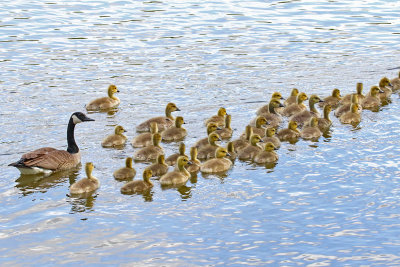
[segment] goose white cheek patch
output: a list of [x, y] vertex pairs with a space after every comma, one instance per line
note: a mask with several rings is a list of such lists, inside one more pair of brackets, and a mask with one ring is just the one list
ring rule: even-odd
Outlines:
[[83, 122], [75, 115], [72, 116], [73, 122], [75, 124]]

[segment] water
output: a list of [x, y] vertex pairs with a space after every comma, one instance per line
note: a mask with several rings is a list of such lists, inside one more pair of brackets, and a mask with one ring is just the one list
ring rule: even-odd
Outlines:
[[[149, 196], [125, 196], [118, 192], [123, 183], [113, 180], [112, 172], [124, 165], [124, 159], [135, 151], [129, 144], [120, 150], [101, 148], [100, 142], [118, 123], [126, 128], [129, 141], [135, 136], [135, 126], [147, 118], [162, 113], [167, 102], [174, 101], [181, 110], [175, 114], [184, 116], [189, 136], [184, 140], [188, 147], [206, 134], [202, 121], [224, 105], [232, 116], [235, 139], [259, 107], [265, 103], [274, 90], [287, 96], [293, 86], [310, 94], [329, 95], [333, 88], [340, 88], [343, 94], [353, 92], [357, 82], [363, 82], [365, 92], [383, 76], [396, 77], [399, 67], [399, 1], [268, 1], [205, 1], [201, 2], [181, 1], [48, 1], [16, 1], [2, 3], [0, 26], [0, 68], [1, 106], [0, 157], [2, 175], [0, 181], [0, 261], [2, 265], [77, 264], [85, 265], [106, 264], [166, 265], [170, 266], [229, 265], [396, 265], [400, 265], [398, 228], [399, 206], [399, 117], [396, 112], [400, 107], [399, 94], [393, 94], [391, 103], [377, 112], [363, 111], [361, 124], [356, 128], [343, 125], [332, 115], [333, 125], [330, 134], [315, 143], [301, 140], [295, 144], [284, 143], [278, 153], [280, 157], [277, 165], [270, 169], [238, 161], [225, 177], [200, 175], [179, 189], [162, 190], [157, 181]], [[122, 102], [116, 113], [98, 113], [88, 114], [97, 121], [80, 124], [76, 129], [76, 139], [82, 153], [82, 162], [92, 161], [95, 165], [94, 175], [101, 180], [101, 188], [87, 200], [68, 197], [69, 184], [86, 176], [82, 168], [44, 178], [21, 177], [16, 169], [6, 166], [26, 152], [42, 146], [66, 148], [66, 125], [71, 112], [84, 110], [84, 105], [92, 99], [102, 96], [110, 82], [118, 86]], [[178, 144], [163, 144], [168, 155], [178, 150]], [[134, 164], [139, 178], [146, 164]]]

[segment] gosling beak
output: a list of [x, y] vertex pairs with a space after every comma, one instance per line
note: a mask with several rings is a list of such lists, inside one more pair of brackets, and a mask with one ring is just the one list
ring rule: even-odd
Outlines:
[[321, 103], [325, 102], [325, 101], [321, 99], [320, 98], [319, 103]]
[[274, 150], [278, 150], [278, 148], [274, 147]]
[[[280, 102], [279, 107], [285, 107], [285, 105], [284, 105], [281, 103]], [[283, 98], [282, 97], [282, 99], [283, 99]]]
[[388, 84], [391, 88], [392, 90], [393, 86], [392, 83], [388, 82], [390, 83]]
[[384, 93], [384, 91], [379, 88], [379, 93]]
[[285, 100], [285, 98], [283, 97], [279, 98], [282, 100]]
[[176, 111], [182, 111], [177, 107], [176, 107]]
[[188, 165], [192, 165], [194, 163], [192, 161], [188, 161], [187, 164]]
[[121, 91], [118, 90], [115, 92], [119, 93]]
[[221, 130], [222, 128], [218, 126], [216, 129], [217, 130]]
[[222, 139], [220, 138], [218, 138], [217, 141], [222, 141]]
[[126, 132], [128, 131], [124, 129], [124, 132]]
[[227, 152], [226, 155], [227, 156], [231, 156], [231, 154]]
[[264, 143], [264, 142], [261, 138], [259, 142]]

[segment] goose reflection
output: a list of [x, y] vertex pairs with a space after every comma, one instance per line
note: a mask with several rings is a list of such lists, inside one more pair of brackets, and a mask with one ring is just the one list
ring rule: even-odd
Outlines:
[[40, 192], [45, 193], [51, 188], [55, 187], [59, 184], [64, 183], [68, 179], [70, 184], [74, 182], [78, 176], [81, 165], [80, 163], [79, 166], [75, 168], [64, 171], [59, 171], [47, 176], [41, 175], [19, 175], [21, 176], [14, 181], [17, 183], [15, 187], [18, 189], [23, 196], [26, 196], [36, 192]]

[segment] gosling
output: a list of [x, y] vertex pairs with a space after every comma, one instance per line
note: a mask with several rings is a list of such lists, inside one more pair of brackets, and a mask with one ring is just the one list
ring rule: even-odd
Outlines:
[[152, 171], [147, 169], [146, 168], [143, 172], [143, 180], [137, 180], [131, 181], [122, 186], [120, 190], [122, 194], [142, 194], [147, 192], [153, 187], [153, 183], [149, 180], [152, 176]]
[[85, 164], [85, 169], [87, 177], [88, 178], [84, 178], [74, 183], [70, 186], [70, 193], [73, 194], [82, 194], [92, 192], [98, 189], [100, 185], [100, 183], [98, 179], [92, 175], [92, 170], [93, 172], [94, 167], [93, 163], [89, 162]]
[[220, 147], [216, 150], [215, 154], [215, 158], [210, 159], [203, 163], [200, 168], [200, 171], [204, 173], [220, 173], [228, 171], [232, 166], [232, 161], [224, 157], [229, 156], [230, 156], [226, 148]]
[[114, 178], [117, 180], [129, 180], [133, 179], [136, 174], [136, 170], [133, 168], [132, 163], [132, 158], [127, 156], [125, 164], [126, 166], [117, 170], [113, 173]]
[[103, 139], [102, 143], [101, 143], [103, 147], [116, 147], [125, 145], [127, 138], [123, 133], [127, 131], [123, 128], [124, 127], [118, 125], [115, 128], [114, 134], [112, 134]]
[[104, 97], [93, 100], [86, 105], [86, 110], [90, 111], [104, 110], [116, 107], [120, 104], [120, 99], [117, 97], [113, 95], [118, 92], [120, 92], [119, 91], [115, 85], [110, 85], [108, 88], [108, 97]]

